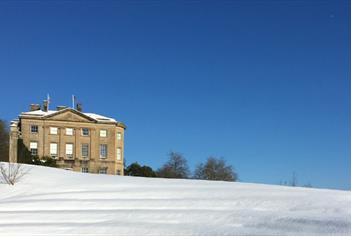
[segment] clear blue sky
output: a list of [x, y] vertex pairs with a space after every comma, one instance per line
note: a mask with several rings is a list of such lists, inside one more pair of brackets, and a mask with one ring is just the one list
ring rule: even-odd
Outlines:
[[53, 105], [71, 105], [71, 94], [75, 94], [83, 104], [85, 111], [111, 116], [128, 124], [125, 155], [128, 163], [136, 161], [157, 168], [165, 161], [170, 150], [178, 151], [184, 154], [192, 167], [212, 155], [225, 158], [239, 173], [241, 181], [275, 184], [282, 180], [289, 180], [293, 171], [297, 172], [299, 185], [309, 183], [317, 187], [351, 189], [351, 1], [136, 1], [4, 1], [0, 1], [0, 78], [1, 82], [0, 117], [9, 120], [14, 118], [22, 111], [28, 110], [29, 103], [42, 101], [48, 92], [51, 96]]

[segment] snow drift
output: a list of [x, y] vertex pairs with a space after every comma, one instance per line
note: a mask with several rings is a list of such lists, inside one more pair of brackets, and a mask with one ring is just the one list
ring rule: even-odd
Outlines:
[[59, 169], [34, 166], [24, 166], [31, 169], [21, 182], [14, 186], [0, 184], [0, 235], [8, 236], [15, 235], [149, 235], [277, 235], [351, 235], [351, 192], [347, 191], [326, 190], [239, 183], [144, 178], [100, 175], [77, 173]]

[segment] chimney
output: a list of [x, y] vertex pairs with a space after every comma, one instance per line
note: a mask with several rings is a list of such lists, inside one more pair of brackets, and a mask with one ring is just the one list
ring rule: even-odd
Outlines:
[[57, 111], [58, 111], [68, 108], [66, 106], [57, 106]]
[[30, 111], [35, 111], [40, 110], [40, 105], [38, 104], [30, 104]]
[[80, 112], [82, 112], [83, 107], [82, 109], [82, 103], [77, 103], [76, 106], [76, 110]]
[[42, 105], [43, 108], [41, 109], [45, 112], [49, 111], [48, 110], [48, 101], [46, 100], [43, 101], [43, 107]]

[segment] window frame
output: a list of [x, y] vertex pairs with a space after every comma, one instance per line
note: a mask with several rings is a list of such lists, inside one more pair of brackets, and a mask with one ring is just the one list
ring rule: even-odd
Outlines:
[[[81, 156], [84, 158], [88, 158], [89, 156], [89, 144], [87, 143], [82, 143], [81, 146]], [[88, 154], [84, 155], [85, 153], [82, 151], [84, 150], [83, 147], [87, 146], [86, 147], [86, 153]]]
[[[90, 135], [90, 131], [89, 128], [81, 128], [81, 135], [86, 137]], [[84, 134], [85, 129], [87, 132], [87, 134]]]
[[[99, 153], [100, 159], [107, 159], [108, 153], [108, 148], [107, 144], [100, 144], [99, 147]], [[101, 147], [105, 147], [104, 151], [103, 153], [103, 148]], [[105, 153], [105, 156], [101, 155]]]
[[[74, 157], [74, 144], [72, 143], [66, 143], [65, 146], [65, 156], [70, 159], [73, 159]], [[70, 145], [71, 145], [72, 149], [71, 150], [72, 153], [67, 153], [67, 146]]]
[[[58, 143], [53, 142], [52, 144], [51, 142], [49, 147], [50, 149], [50, 156], [53, 158], [57, 158], [58, 154]], [[52, 153], [52, 145], [56, 145], [56, 153]]]
[[[74, 134], [74, 129], [72, 128], [65, 128], [65, 135], [69, 136], [73, 136]], [[66, 131], [70, 130], [73, 132], [71, 134], [67, 134], [69, 133]]]
[[121, 132], [117, 132], [117, 140], [122, 140], [122, 133]]
[[[38, 156], [38, 142], [36, 141], [30, 141], [29, 147], [30, 153], [31, 151], [31, 156]], [[32, 147], [32, 143], [33, 144], [35, 143], [36, 148]], [[32, 152], [36, 151], [35, 152], [35, 153]]]
[[109, 168], [105, 167], [107, 168], [99, 168], [99, 174], [107, 174], [107, 169]]
[[[37, 125], [31, 125], [31, 126], [30, 130], [32, 134], [38, 134], [39, 132], [39, 126]], [[33, 128], [35, 128], [34, 130], [33, 132]]]
[[[105, 129], [100, 129], [99, 134], [100, 137], [105, 138], [107, 137], [107, 130]], [[104, 131], [105, 132], [105, 136], [102, 136], [102, 133], [100, 132]]]
[[89, 168], [87, 167], [82, 167], [81, 170], [82, 173], [89, 173]]
[[121, 161], [122, 159], [122, 148], [118, 147], [117, 146], [116, 153], [116, 157], [117, 161]]
[[[50, 127], [50, 135], [57, 135], [58, 133], [58, 127]], [[52, 131], [56, 129], [56, 132], [52, 132]]]

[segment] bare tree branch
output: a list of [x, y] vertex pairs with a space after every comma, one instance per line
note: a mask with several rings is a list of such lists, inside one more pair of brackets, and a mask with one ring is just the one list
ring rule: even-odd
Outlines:
[[21, 164], [17, 163], [8, 163], [8, 165], [6, 167], [5, 164], [0, 163], [0, 183], [4, 183], [10, 185], [14, 185], [20, 181], [28, 172], [28, 171], [23, 170], [23, 168]]

